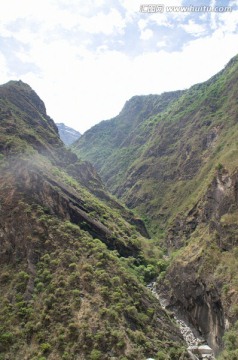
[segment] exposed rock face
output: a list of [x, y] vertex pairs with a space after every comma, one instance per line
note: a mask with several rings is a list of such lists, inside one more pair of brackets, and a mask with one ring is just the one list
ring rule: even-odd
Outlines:
[[[229, 227], [226, 223], [226, 219], [233, 214], [235, 216], [238, 209], [237, 202], [238, 177], [237, 173], [231, 175], [225, 168], [221, 168], [216, 174], [203, 198], [189, 211], [186, 216], [182, 215], [178, 215], [176, 219], [174, 220], [173, 225], [168, 231], [167, 242], [168, 249], [175, 248], [179, 248], [184, 245], [191, 235], [196, 229], [198, 225], [202, 223], [208, 225], [211, 232], [216, 231], [217, 239], [219, 247], [223, 250], [228, 250], [237, 244], [237, 239], [234, 235], [236, 228], [236, 223], [229, 222]], [[224, 214], [226, 218], [222, 218]]]
[[206, 345], [205, 345], [198, 346], [192, 346], [188, 348], [188, 351], [190, 355], [192, 360], [212, 360], [216, 359], [214, 358], [212, 349], [208, 346]]
[[[206, 283], [200, 283], [197, 281], [195, 276], [191, 275], [195, 269], [190, 267], [183, 268], [183, 272], [179, 269], [181, 276], [177, 277], [178, 285], [173, 288], [171, 297], [170, 298], [170, 306], [176, 306], [179, 310], [188, 320], [201, 334], [212, 348], [216, 354], [219, 352], [222, 347], [222, 338], [225, 329], [224, 322], [224, 312], [221, 300], [221, 296], [217, 289], [208, 289]], [[168, 278], [171, 282], [173, 278], [178, 271], [178, 267], [174, 266], [173, 271], [172, 269], [169, 276], [168, 274]]]
[[222, 282], [218, 275], [214, 276], [216, 269], [219, 265], [219, 259], [223, 256], [224, 252], [232, 251], [237, 245], [237, 196], [238, 176], [237, 172], [231, 174], [224, 168], [220, 168], [217, 172], [208, 189], [205, 195], [187, 215], [183, 218], [181, 216], [176, 219], [173, 226], [169, 229], [167, 243], [169, 248], [180, 248], [193, 238], [195, 232], [202, 233], [200, 228], [207, 229], [203, 237], [205, 241], [207, 236], [207, 248], [214, 246], [208, 238], [213, 238], [220, 253], [217, 263], [212, 260], [212, 256], [217, 257], [217, 251], [215, 247], [213, 252], [209, 252], [210, 256], [205, 256], [206, 248], [201, 244], [202, 251], [194, 250], [190, 250], [190, 260], [187, 252], [182, 261], [175, 262], [169, 271], [167, 279], [170, 283], [170, 287], [173, 283], [172, 290], [167, 288], [166, 292], [171, 294], [170, 301], [171, 306], [177, 306], [182, 313], [187, 316], [190, 322], [200, 331], [217, 354], [221, 350], [223, 345], [222, 340], [225, 330], [225, 322], [232, 323], [236, 319], [231, 316], [230, 309], [231, 304], [237, 301], [235, 294], [229, 300], [222, 295]]
[[138, 255], [139, 248], [125, 245], [117, 240], [113, 234], [107, 227], [90, 215], [90, 207], [74, 192], [62, 182], [56, 181], [50, 173], [44, 173], [43, 177], [39, 170], [29, 163], [19, 163], [13, 170], [16, 177], [16, 181], [15, 186], [17, 190], [26, 196], [30, 200], [31, 194], [35, 194], [32, 197], [32, 201], [34, 200], [41, 204], [44, 204], [48, 209], [49, 213], [65, 220], [69, 220], [75, 224], [79, 224], [84, 223], [83, 228], [91, 234], [93, 238], [97, 238], [104, 242], [110, 250], [117, 250], [121, 256], [134, 256]]
[[156, 284], [157, 283], [153, 282], [148, 285], [148, 287], [159, 301], [161, 305], [164, 309], [168, 308], [172, 308], [172, 312], [175, 320], [188, 346], [187, 349], [191, 359], [195, 360], [206, 359], [211, 360], [215, 360], [213, 350], [209, 346], [205, 344], [205, 339], [200, 336], [194, 327], [192, 328], [185, 321], [181, 319], [181, 313], [177, 312], [180, 310], [177, 308], [169, 306], [169, 301], [161, 297], [161, 294], [157, 293]]
[[62, 123], [56, 123], [57, 127], [58, 127], [59, 133], [61, 139], [64, 143], [64, 144], [69, 146], [70, 145], [80, 138], [81, 134], [77, 131], [70, 127], [69, 127]]

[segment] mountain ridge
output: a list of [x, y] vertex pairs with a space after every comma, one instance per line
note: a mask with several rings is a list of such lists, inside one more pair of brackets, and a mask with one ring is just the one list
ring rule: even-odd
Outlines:
[[[230, 343], [232, 336], [237, 337], [237, 276], [237, 259], [236, 255], [238, 218], [236, 197], [238, 164], [238, 149], [237, 145], [238, 127], [237, 119], [238, 113], [237, 93], [238, 75], [238, 56], [234, 56], [224, 69], [202, 84], [197, 84], [185, 91], [161, 111], [144, 117], [133, 133], [124, 132], [122, 141], [118, 144], [111, 139], [112, 148], [108, 151], [106, 141], [102, 142], [102, 132], [106, 124], [98, 125], [87, 132], [87, 138], [92, 137], [94, 150], [90, 148], [84, 136], [72, 147], [82, 158], [90, 161], [94, 164], [103, 180], [110, 190], [145, 220], [152, 237], [165, 248], [169, 257], [169, 265], [166, 272], [159, 278], [157, 290], [166, 298], [170, 307], [177, 306], [179, 310], [196, 329], [202, 333], [217, 355], [221, 352], [220, 359], [229, 359], [236, 356], [238, 345], [236, 341]], [[120, 115], [108, 122], [107, 137], [113, 136], [120, 127]], [[124, 121], [131, 124], [130, 112]]]
[[112, 197], [105, 189], [100, 178], [91, 165], [78, 159], [60, 140], [57, 128], [53, 121], [47, 114], [42, 101], [27, 84], [14, 81], [0, 87], [0, 259], [1, 263], [0, 278], [1, 291], [0, 296], [0, 358], [5, 359], [47, 359], [51, 360], [64, 359], [97, 359], [108, 360], [112, 358], [133, 360], [155, 356], [159, 352], [172, 360], [176, 358], [187, 359], [185, 344], [173, 320], [161, 307], [157, 300], [145, 286], [145, 276], [148, 282], [157, 272], [156, 258], [151, 259], [152, 249], [148, 240], [139, 233], [147, 233], [142, 221]]

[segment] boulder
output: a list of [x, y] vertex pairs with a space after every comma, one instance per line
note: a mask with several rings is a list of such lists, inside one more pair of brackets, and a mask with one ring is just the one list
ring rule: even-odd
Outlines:
[[209, 354], [213, 354], [213, 350], [207, 345], [200, 345], [198, 348], [199, 353], [202, 355], [204, 354], [205, 355]]

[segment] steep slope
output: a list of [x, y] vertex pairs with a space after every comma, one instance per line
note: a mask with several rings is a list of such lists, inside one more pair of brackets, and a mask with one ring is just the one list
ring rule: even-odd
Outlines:
[[59, 134], [61, 139], [64, 143], [64, 144], [69, 146], [77, 140], [78, 140], [81, 135], [79, 132], [72, 128], [65, 125], [66, 124], [60, 123], [56, 123], [56, 124], [58, 128]]
[[20, 81], [8, 83], [0, 87], [0, 261], [0, 359], [53, 359], [144, 359], [157, 353], [166, 354], [171, 359], [186, 359], [181, 336], [172, 320], [161, 308], [157, 301], [135, 275], [137, 268], [151, 269], [147, 256], [143, 249], [143, 243], [149, 242], [137, 231], [146, 232], [142, 222], [134, 218], [133, 214], [116, 202], [104, 189], [100, 179], [91, 166], [78, 160], [76, 156], [66, 149], [59, 138], [56, 126], [46, 113], [44, 104], [30, 87]]
[[[134, 208], [146, 218], [151, 233], [160, 238], [171, 257], [168, 272], [159, 278], [158, 292], [162, 291], [170, 305], [178, 307], [180, 311], [205, 337], [218, 354], [225, 345], [221, 359], [236, 358], [238, 349], [237, 338], [238, 303], [237, 260], [237, 226], [238, 222], [237, 198], [238, 150], [237, 144], [238, 130], [238, 103], [237, 99], [238, 85], [238, 56], [235, 56], [222, 71], [203, 84], [199, 84], [184, 92], [165, 109], [150, 118], [144, 117], [128, 143], [114, 144], [113, 155], [104, 159], [104, 165], [99, 167], [99, 173], [116, 195], [122, 198], [130, 208]], [[101, 143], [101, 134], [97, 138], [97, 132], [105, 126], [105, 122], [88, 131], [77, 143], [77, 151], [83, 158], [91, 160], [93, 164], [100, 164], [100, 152], [98, 157], [88, 151], [85, 140], [94, 134], [94, 146]], [[131, 161], [128, 155], [134, 148], [134, 140], [141, 138], [141, 147], [137, 154], [137, 158]], [[111, 159], [120, 156], [120, 161], [116, 161], [112, 172], [110, 173]], [[112, 121], [115, 127], [120, 128], [120, 118]]]
[[[144, 147], [150, 136], [150, 130], [156, 120], [155, 115], [166, 110], [173, 102], [183, 94], [182, 90], [177, 92], [165, 93], [161, 95], [135, 96], [127, 102], [119, 115], [113, 119], [108, 121], [104, 121], [87, 131], [73, 146], [73, 150], [83, 158], [92, 162], [100, 174], [107, 185], [113, 192], [117, 193], [118, 185], [123, 184], [127, 178], [127, 171], [133, 163], [143, 152]], [[144, 122], [148, 120], [148, 128], [144, 130]]]

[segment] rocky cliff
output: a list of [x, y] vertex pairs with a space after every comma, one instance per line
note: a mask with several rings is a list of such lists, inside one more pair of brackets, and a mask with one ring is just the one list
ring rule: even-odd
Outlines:
[[165, 294], [169, 294], [169, 302], [171, 307], [176, 307], [205, 337], [216, 353], [219, 353], [223, 346], [222, 338], [226, 330], [230, 329], [238, 319], [236, 310], [238, 299], [237, 284], [237, 271], [238, 267], [237, 256], [237, 228], [238, 224], [237, 211], [237, 171], [230, 173], [222, 166], [217, 171], [205, 194], [201, 199], [185, 216], [179, 215], [168, 230], [167, 241], [167, 246], [170, 252], [175, 248], [180, 249], [169, 268], [165, 282], [160, 283], [160, 291]]

